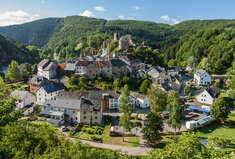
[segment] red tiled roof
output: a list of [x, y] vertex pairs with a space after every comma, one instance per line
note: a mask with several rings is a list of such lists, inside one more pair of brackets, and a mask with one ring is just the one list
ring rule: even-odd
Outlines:
[[96, 63], [97, 67], [111, 67], [111, 65], [109, 61], [97, 61]]
[[66, 63], [62, 63], [58, 65], [60, 66], [59, 67], [62, 69], [64, 69], [66, 67]]
[[78, 61], [76, 65], [77, 66], [87, 66], [88, 62], [86, 61]]

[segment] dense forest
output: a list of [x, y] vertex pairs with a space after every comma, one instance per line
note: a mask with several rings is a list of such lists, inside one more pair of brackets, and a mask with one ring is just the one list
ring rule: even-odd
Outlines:
[[39, 56], [39, 50], [35, 47], [31, 46], [27, 46], [14, 40], [9, 38], [5, 38], [4, 36], [0, 35], [0, 67], [3, 66], [5, 66], [11, 63], [12, 60], [15, 60], [21, 63], [26, 62], [33, 64], [33, 63], [38, 62]]

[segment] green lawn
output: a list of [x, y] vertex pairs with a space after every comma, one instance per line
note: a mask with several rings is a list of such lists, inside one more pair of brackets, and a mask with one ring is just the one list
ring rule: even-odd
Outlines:
[[232, 139], [230, 138], [235, 137], [235, 125], [225, 124], [215, 123], [213, 123], [209, 125], [204, 127], [205, 128], [201, 128], [200, 131], [202, 133], [202, 137], [206, 137], [210, 136], [215, 137], [219, 137], [223, 139]]
[[76, 137], [79, 137], [85, 132], [79, 131], [81, 132], [77, 132], [72, 136]]
[[109, 134], [111, 126], [109, 125], [107, 126], [106, 126], [102, 136], [102, 139], [101, 139], [103, 143], [115, 145], [127, 146], [132, 147], [138, 147], [139, 145], [139, 137], [137, 136], [125, 137], [125, 142], [122, 141], [122, 137], [118, 136], [119, 137], [113, 137], [109, 135], [111, 134]]

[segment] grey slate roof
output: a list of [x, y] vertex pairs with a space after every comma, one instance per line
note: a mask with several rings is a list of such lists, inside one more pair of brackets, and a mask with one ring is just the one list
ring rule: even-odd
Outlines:
[[201, 76], [206, 72], [206, 70], [200, 69], [199, 69], [194, 73], [200, 77]]
[[11, 95], [13, 97], [18, 97], [18, 99], [23, 100], [25, 97], [29, 92], [27, 91], [16, 90], [12, 92]]
[[74, 71], [75, 69], [75, 65], [77, 64], [73, 63], [66, 63], [66, 65], [64, 69], [66, 71]]
[[71, 109], [80, 110], [80, 104], [79, 100], [75, 100], [63, 99], [58, 99], [54, 100], [47, 100], [41, 105], [48, 106], [62, 108], [63, 108]]
[[120, 59], [111, 59], [110, 61], [112, 66], [126, 66], [126, 63], [124, 62]]
[[35, 76], [30, 80], [29, 84], [36, 85], [37, 86], [41, 86], [45, 83], [49, 81], [44, 77], [42, 76]]
[[58, 99], [66, 99], [77, 100], [81, 100], [81, 99], [83, 96], [86, 97], [88, 93], [84, 92], [80, 93], [76, 92], [70, 92], [62, 91], [58, 93], [56, 97]]
[[51, 93], [54, 92], [64, 89], [64, 85], [61, 83], [55, 83], [53, 84], [47, 84], [42, 87], [47, 93]]

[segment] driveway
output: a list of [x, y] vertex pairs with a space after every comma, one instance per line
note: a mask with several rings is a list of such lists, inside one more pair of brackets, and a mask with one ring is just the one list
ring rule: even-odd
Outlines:
[[186, 83], [190, 81], [191, 78], [190, 77], [183, 74], [182, 75], [182, 86], [180, 90], [180, 97], [181, 99], [185, 99], [186, 97], [184, 93], [184, 88], [186, 87]]

